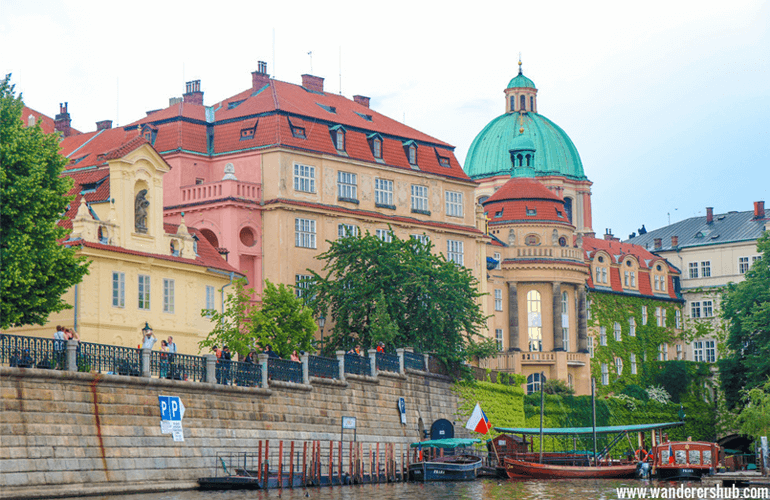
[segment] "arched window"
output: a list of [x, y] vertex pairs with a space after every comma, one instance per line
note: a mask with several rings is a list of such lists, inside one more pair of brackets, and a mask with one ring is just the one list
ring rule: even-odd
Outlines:
[[527, 394], [532, 394], [540, 391], [541, 383], [544, 384], [547, 378], [539, 373], [535, 373], [527, 376]]
[[571, 223], [573, 222], [572, 207], [572, 199], [568, 197], [564, 197], [564, 205], [565, 211], [570, 222]]
[[515, 109], [515, 96], [511, 96], [510, 99], [510, 110], [512, 113]]
[[526, 97], [523, 95], [521, 95], [520, 98], [520, 111], [526, 111]]
[[530, 111], [534, 112], [534, 98], [532, 95], [530, 98]]
[[564, 350], [568, 352], [570, 351], [569, 340], [570, 342], [569, 331], [569, 303], [568, 294], [565, 290], [562, 293], [562, 322], [563, 344]]
[[523, 166], [523, 156], [522, 154], [518, 154], [517, 156], [518, 164], [519, 167]]
[[526, 156], [526, 166], [529, 167], [531, 166], [531, 156], [532, 155], [528, 154]]
[[539, 292], [535, 290], [532, 290], [527, 293], [528, 331], [529, 341], [529, 351], [542, 351], [542, 328], [541, 305], [541, 297]]

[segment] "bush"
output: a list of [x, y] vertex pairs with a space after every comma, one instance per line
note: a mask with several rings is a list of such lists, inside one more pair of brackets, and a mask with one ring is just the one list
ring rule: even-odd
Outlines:
[[636, 384], [631, 384], [626, 386], [621, 393], [628, 396], [641, 401], [647, 401], [649, 398], [647, 391], [640, 386]]

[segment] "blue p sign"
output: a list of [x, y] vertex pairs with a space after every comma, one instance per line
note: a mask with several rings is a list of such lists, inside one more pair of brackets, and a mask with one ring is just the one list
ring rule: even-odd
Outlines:
[[171, 420], [169, 398], [168, 396], [158, 396], [160, 408], [161, 420]]
[[183, 406], [179, 397], [175, 396], [158, 396], [160, 408], [161, 420], [176, 421], [181, 421], [182, 419]]

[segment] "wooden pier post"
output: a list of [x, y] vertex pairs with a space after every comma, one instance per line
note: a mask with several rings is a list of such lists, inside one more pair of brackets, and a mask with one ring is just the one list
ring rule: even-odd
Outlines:
[[317, 485], [321, 486], [321, 445], [320, 440], [316, 442], [316, 456], [317, 454], [316, 463], [316, 475]]
[[353, 466], [354, 460], [353, 447], [353, 443], [351, 440], [349, 448], [349, 478], [350, 476], [352, 482], [354, 482], [354, 470]]
[[307, 441], [305, 441], [303, 445], [303, 450], [302, 473], [302, 483], [303, 487], [308, 485], [307, 484], [307, 477], [306, 473], [307, 461]]
[[261, 481], [262, 467], [262, 442], [261, 439], [258, 443], [258, 452], [257, 477], [257, 481], [260, 482]]
[[330, 440], [329, 445], [329, 486], [333, 486], [333, 452], [334, 450], [333, 445], [333, 441]]
[[283, 460], [284, 456], [283, 455], [283, 442], [281, 439], [279, 442], [279, 456], [278, 461], [279, 459], [278, 470], [278, 488], [282, 490], [282, 484]]
[[264, 483], [264, 487], [266, 490], [269, 486], [269, 440], [266, 440], [265, 445], [265, 449], [264, 472], [263, 479]]
[[338, 444], [339, 451], [338, 454], [339, 456], [338, 475], [339, 484], [342, 485], [343, 484], [342, 479], [342, 474], [344, 465], [343, 454], [342, 442], [341, 440]]
[[370, 477], [370, 483], [374, 483], [374, 461], [372, 444], [370, 442], [369, 447], [369, 455]]
[[289, 483], [289, 487], [293, 489], [294, 479], [294, 456], [295, 458], [294, 451], [294, 441], [291, 441], [290, 450], [290, 462]]
[[380, 455], [379, 457], [380, 449], [380, 442], [376, 443], [375, 465], [375, 472], [378, 484], [380, 481]]

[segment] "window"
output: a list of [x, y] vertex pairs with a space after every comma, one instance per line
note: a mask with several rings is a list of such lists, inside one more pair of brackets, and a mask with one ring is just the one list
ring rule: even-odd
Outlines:
[[304, 192], [315, 193], [315, 168], [316, 167], [298, 164], [294, 164], [294, 190]]
[[345, 151], [345, 134], [343, 130], [342, 129], [338, 129], [335, 133], [335, 146], [338, 151]]
[[681, 329], [681, 312], [678, 308], [676, 311], [675, 309], [675, 324], [677, 329]]
[[662, 311], [662, 325], [660, 326], [667, 327], [667, 309], [663, 308]]
[[712, 317], [713, 315], [713, 302], [710, 300], [704, 300], [702, 303], [702, 317]]
[[348, 224], [340, 223], [338, 226], [338, 238], [343, 238], [351, 236], [355, 237], [358, 236], [358, 227], [352, 224]]
[[497, 344], [497, 347], [499, 351], [503, 351], [503, 330], [501, 329], [496, 329], [495, 332]]
[[607, 268], [605, 267], [597, 267], [596, 270], [596, 283], [607, 283]]
[[417, 165], [416, 152], [417, 147], [413, 144], [408, 147], [408, 160], [411, 165]]
[[617, 375], [622, 375], [623, 367], [623, 363], [622, 358], [616, 358], [615, 361]]
[[171, 279], [163, 279], [163, 312], [173, 314], [175, 311], [174, 297], [175, 293], [175, 281]]
[[138, 308], [141, 310], [150, 310], [150, 276], [146, 275], [138, 275]]
[[629, 271], [625, 271], [624, 274], [624, 285], [625, 287], [629, 287], [630, 277], [630, 273]]
[[462, 266], [463, 265], [463, 242], [454, 240], [447, 240], [447, 260], [448, 260]]
[[357, 174], [339, 171], [338, 174], [338, 198], [343, 201], [357, 201]]
[[378, 206], [382, 206], [390, 208], [393, 208], [393, 181], [376, 178], [375, 181], [375, 204]]
[[429, 236], [423, 233], [424, 234], [412, 234], [411, 237], [412, 238], [418, 241], [423, 245], [427, 245], [430, 240]]
[[602, 385], [609, 385], [609, 373], [608, 364], [606, 363], [602, 363], [601, 366], [601, 381]]
[[448, 216], [461, 217], [463, 216], [463, 195], [459, 192], [454, 192], [448, 191], [445, 193], [446, 207], [446, 213]]
[[494, 292], [494, 296], [495, 310], [498, 311], [503, 311], [503, 303], [502, 290], [500, 289], [495, 289]]
[[112, 272], [112, 305], [115, 307], [125, 307], [125, 273], [119, 272]]
[[392, 231], [384, 229], [376, 229], [376, 237], [384, 242], [388, 243], [392, 242]]
[[497, 252], [494, 253], [494, 258], [497, 262], [495, 268], [496, 270], [500, 270], [501, 268], [501, 260], [502, 262], [501, 254]]
[[614, 336], [615, 340], [619, 342], [622, 340], [621, 335], [621, 326], [619, 322], [615, 322], [614, 325]]
[[637, 365], [636, 354], [632, 353], [630, 355], [631, 370], [631, 374], [636, 376], [637, 372]]
[[711, 363], [716, 362], [716, 349], [714, 340], [705, 340], [705, 361]]
[[676, 344], [676, 359], [678, 360], [682, 360], [682, 345], [680, 344]]
[[693, 360], [697, 362], [702, 362], [704, 359], [704, 350], [703, 341], [694, 341], [693, 344]]
[[699, 276], [698, 267], [698, 263], [696, 262], [693, 262], [689, 263], [689, 278], [693, 279], [694, 278], [698, 278]]
[[656, 321], [657, 326], [659, 327], [663, 326], [662, 323], [662, 318], [661, 307], [656, 307], [655, 311]]
[[636, 288], [636, 278], [635, 271], [631, 271], [630, 274], [630, 285], [632, 288]]
[[636, 335], [636, 327], [635, 318], [630, 316], [629, 321], [629, 335], [633, 337], [637, 336]]
[[606, 332], [606, 327], [604, 326], [600, 326], [600, 330], [599, 343], [600, 346], [605, 346], [607, 345]]
[[295, 218], [295, 246], [303, 248], [316, 248], [316, 221], [311, 219]]
[[529, 351], [542, 351], [542, 330], [541, 307], [541, 297], [539, 292], [535, 290], [532, 290], [527, 293], [528, 331], [529, 345]]
[[539, 373], [535, 373], [527, 376], [527, 394], [532, 394], [540, 391], [541, 383], [545, 383], [546, 378]]
[[752, 265], [761, 259], [761, 255], [757, 255], [752, 257]]
[[565, 351], [569, 351], [569, 301], [568, 294], [565, 290], [562, 294], [562, 301], [561, 299], [562, 307], [562, 336], [563, 346]]
[[658, 356], [659, 361], [668, 361], [668, 344], [663, 343], [665, 344], [659, 344], [659, 358]]
[[748, 271], [750, 266], [749, 261], [749, 257], [739, 257], [738, 262], [738, 270], [740, 274], [744, 274]]
[[380, 159], [382, 158], [382, 140], [378, 138], [374, 138], [372, 143], [372, 147], [373, 155], [375, 158]]
[[589, 354], [589, 357], [592, 358], [594, 357], [594, 339], [591, 335], [587, 337], [587, 342]]
[[214, 286], [207, 285], [205, 288], [205, 309], [210, 310], [215, 310], [215, 303], [214, 296], [215, 290]]
[[702, 261], [701, 264], [701, 277], [705, 278], [711, 276], [710, 267], [710, 261]]
[[428, 186], [412, 185], [411, 188], [411, 208], [413, 212], [423, 213], [429, 215], [428, 206]]
[[654, 275], [654, 289], [656, 290], [660, 290], [660, 277], [656, 275], [655, 277]]
[[693, 318], [700, 318], [701, 316], [701, 303], [699, 302], [691, 302], [690, 305], [690, 317]]
[[642, 306], [642, 325], [647, 325], [648, 318], [647, 311], [647, 306]]
[[297, 298], [307, 297], [308, 293], [308, 290], [312, 284], [312, 275], [295, 274], [295, 294]]

